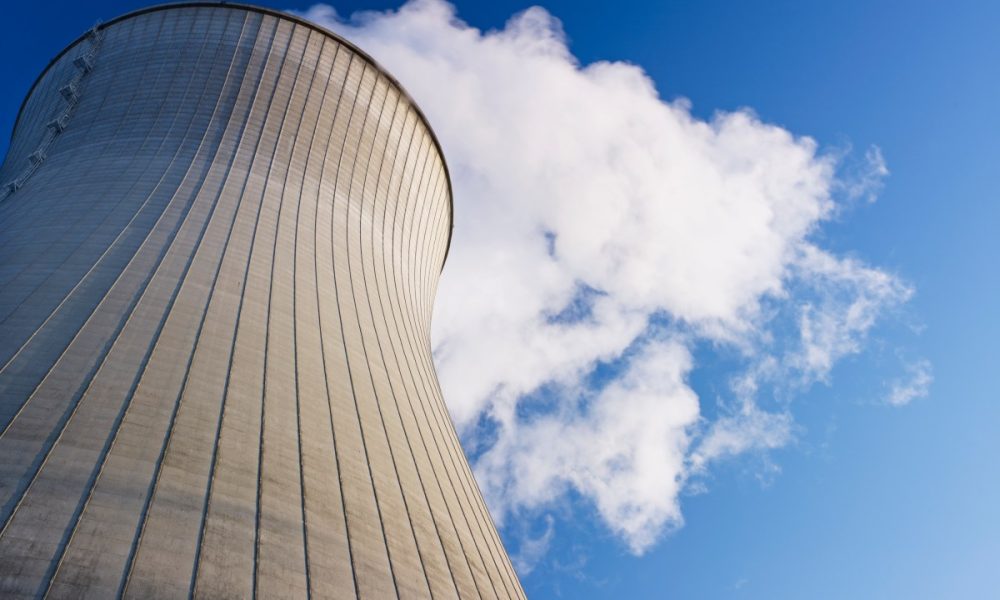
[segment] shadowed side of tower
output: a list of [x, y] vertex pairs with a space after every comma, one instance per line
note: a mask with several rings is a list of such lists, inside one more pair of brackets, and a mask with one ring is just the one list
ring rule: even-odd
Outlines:
[[440, 148], [419, 110], [392, 77], [354, 46], [296, 17], [249, 6], [189, 3], [140, 10], [96, 28], [66, 48], [41, 75], [21, 108], [0, 180], [0, 597], [409, 598], [518, 598], [524, 595], [474, 480], [445, 407], [431, 360], [429, 326], [437, 279], [451, 239], [451, 188]]

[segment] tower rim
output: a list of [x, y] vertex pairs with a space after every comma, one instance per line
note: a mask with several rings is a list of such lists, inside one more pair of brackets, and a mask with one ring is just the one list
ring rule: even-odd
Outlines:
[[[184, 0], [177, 2], [169, 2], [157, 4], [124, 13], [107, 21], [96, 24], [93, 29], [101, 30], [131, 18], [154, 12], [184, 8], [217, 8], [241, 10], [260, 13], [289, 21], [310, 28], [345, 46], [366, 61], [391, 83], [409, 102], [427, 129], [441, 159], [448, 189], [449, 225], [448, 238], [442, 263], [442, 271], [448, 258], [454, 230], [454, 201], [452, 180], [445, 155], [437, 135], [430, 122], [417, 102], [396, 77], [368, 53], [350, 40], [322, 26], [297, 15], [270, 8], [239, 2], [196, 0]], [[89, 32], [85, 32], [64, 47], [57, 53], [39, 73], [26, 93], [21, 103], [10, 133], [12, 140], [16, 132], [25, 106], [40, 82], [46, 74], [67, 52], [87, 38]]]

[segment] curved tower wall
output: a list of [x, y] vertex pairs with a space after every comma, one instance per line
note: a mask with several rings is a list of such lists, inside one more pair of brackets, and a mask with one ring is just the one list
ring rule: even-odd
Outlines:
[[0, 597], [89, 597], [324, 598], [503, 598], [524, 596], [447, 415], [431, 360], [429, 329], [434, 292], [450, 239], [451, 199], [447, 170], [433, 134], [405, 91], [365, 55], [336, 36], [290, 16], [252, 7], [188, 4], [153, 8], [116, 19], [84, 35], [52, 62], [24, 101], [0, 178], [0, 380]]

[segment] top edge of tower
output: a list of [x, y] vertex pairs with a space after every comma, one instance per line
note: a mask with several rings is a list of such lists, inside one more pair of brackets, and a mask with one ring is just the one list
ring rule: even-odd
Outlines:
[[[323, 34], [345, 46], [372, 66], [392, 84], [409, 102], [427, 129], [441, 159], [445, 174], [448, 188], [449, 210], [449, 233], [442, 268], [449, 254], [454, 226], [454, 202], [451, 176], [441, 144], [428, 119], [413, 97], [395, 77], [368, 53], [346, 38], [322, 26], [297, 15], [270, 8], [238, 2], [218, 1], [182, 1], [158, 4], [128, 12], [106, 21], [98, 23], [95, 28], [99, 31], [128, 19], [154, 12], [185, 8], [214, 8], [255, 12], [286, 20], [309, 28]], [[11, 131], [11, 137], [13, 138], [24, 109], [34, 90], [50, 68], [75, 46], [86, 39], [90, 33], [89, 29], [59, 51], [40, 72], [25, 95], [20, 106]]]

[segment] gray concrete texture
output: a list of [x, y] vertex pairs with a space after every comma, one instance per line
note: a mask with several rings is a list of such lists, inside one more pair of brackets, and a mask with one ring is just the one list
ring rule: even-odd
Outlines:
[[96, 28], [69, 46], [44, 72], [25, 100], [0, 177], [0, 431], [0, 598], [135, 598], [519, 598], [525, 596], [481, 496], [444, 404], [431, 359], [429, 327], [436, 285], [451, 236], [451, 190], [440, 149], [419, 110], [388, 74], [352, 45], [295, 17], [239, 5], [178, 4], [135, 12]]

